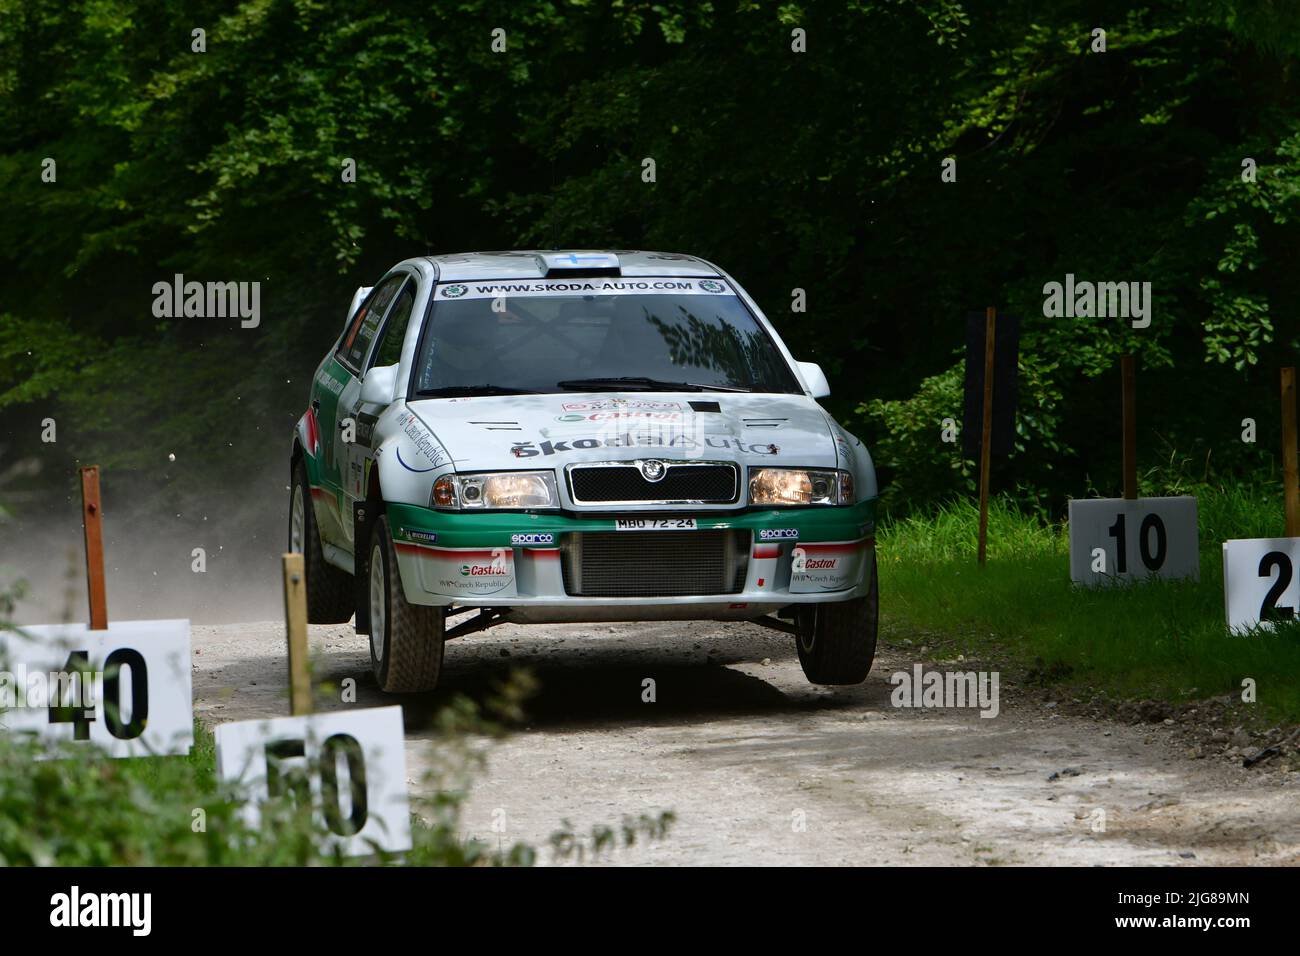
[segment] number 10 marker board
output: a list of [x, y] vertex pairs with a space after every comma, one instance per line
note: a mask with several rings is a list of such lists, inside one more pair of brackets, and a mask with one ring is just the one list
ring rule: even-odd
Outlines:
[[1173, 579], [1199, 577], [1199, 560], [1196, 498], [1188, 496], [1131, 499], [1074, 499], [1069, 502], [1070, 571], [1072, 581], [1089, 586], [1154, 577]]
[[188, 754], [193, 742], [189, 620], [111, 621], [107, 629], [91, 630], [84, 624], [38, 625], [0, 633], [0, 730], [31, 733], [46, 742], [71, 746], [98, 746], [114, 757]]

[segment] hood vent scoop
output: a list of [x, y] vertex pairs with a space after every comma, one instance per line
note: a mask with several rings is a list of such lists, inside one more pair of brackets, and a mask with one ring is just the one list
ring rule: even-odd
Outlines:
[[715, 401], [690, 401], [688, 403], [692, 410], [698, 413], [720, 413], [721, 409], [719, 403]]
[[787, 423], [789, 419], [781, 418], [752, 418], [750, 419], [743, 419], [744, 425], [751, 428], [777, 428], [781, 427]]
[[470, 421], [468, 424], [481, 426], [487, 430], [523, 430], [517, 421]]

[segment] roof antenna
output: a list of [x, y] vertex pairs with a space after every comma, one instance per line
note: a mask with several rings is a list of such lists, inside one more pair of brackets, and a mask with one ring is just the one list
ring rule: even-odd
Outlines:
[[557, 237], [556, 232], [555, 209], [556, 177], [556, 159], [554, 153], [552, 157], [551, 180], [550, 207], [551, 233], [552, 239], [551, 246], [552, 250], [557, 249]]

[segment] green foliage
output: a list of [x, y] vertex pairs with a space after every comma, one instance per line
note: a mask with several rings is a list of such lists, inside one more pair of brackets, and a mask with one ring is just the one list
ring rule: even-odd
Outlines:
[[[880, 538], [881, 559], [892, 564], [925, 565], [934, 563], [968, 561], [977, 554], [978, 506], [966, 498], [933, 509], [929, 514], [913, 514], [887, 522]], [[1046, 524], [1022, 512], [1005, 497], [991, 500], [989, 509], [987, 554], [990, 559], [1029, 559], [1062, 558], [1068, 555], [1068, 540], [1062, 527]]]
[[[537, 849], [521, 842], [494, 847], [461, 835], [460, 814], [472, 777], [482, 768], [482, 754], [469, 741], [502, 733], [504, 725], [487, 718], [467, 700], [458, 699], [438, 714], [433, 731], [433, 767], [413, 801], [412, 849], [403, 854], [375, 853], [372, 857], [350, 858], [323, 848], [321, 827], [308, 808], [283, 798], [263, 803], [260, 826], [249, 826], [242, 814], [247, 795], [216, 780], [213, 735], [196, 721], [194, 749], [188, 756], [113, 760], [81, 747], [63, 759], [38, 759], [38, 747], [23, 740], [0, 735], [0, 865], [122, 866], [276, 866], [388, 864], [421, 866], [530, 865], [536, 861]], [[657, 840], [665, 838], [674, 816], [670, 813], [625, 819], [618, 833], [609, 826], [595, 826], [589, 838], [576, 834], [566, 820], [549, 842], [558, 860], [606, 855], [619, 847], [630, 848], [640, 839]], [[503, 720], [514, 714], [529, 685], [518, 680], [503, 685], [498, 702]]]
[[[882, 462], [893, 508], [923, 507], [969, 488], [970, 467], [937, 441], [939, 420], [960, 415], [954, 357], [965, 312], [992, 304], [1024, 317], [1018, 450], [996, 475], [1022, 502], [1055, 506], [1118, 466], [1118, 437], [1104, 399], [1119, 354], [1136, 352], [1146, 376], [1165, 371], [1160, 419], [1143, 414], [1143, 447], [1160, 437], [1179, 449], [1213, 448], [1219, 476], [1253, 476], [1268, 461], [1232, 436], [1227, 413], [1273, 394], [1271, 374], [1300, 344], [1297, 220], [1300, 14], [1281, 0], [1164, 0], [1148, 5], [1073, 0], [1030, 9], [989, 0], [868, 0], [831, 4], [630, 0], [617, 4], [468, 0], [449, 6], [404, 1], [365, 8], [337, 1], [0, 0], [0, 183], [9, 213], [0, 224], [0, 414], [21, 440], [10, 452], [48, 455], [30, 421], [57, 412], [63, 453], [148, 473], [166, 451], [179, 458], [170, 475], [199, 481], [215, 455], [245, 467], [281, 447], [312, 368], [335, 333], [352, 291], [399, 259], [422, 252], [535, 245], [662, 248], [697, 253], [727, 266], [758, 298], [798, 355], [824, 365], [835, 393], [828, 407], [855, 425]], [[196, 280], [262, 281], [264, 321], [256, 331], [213, 320], [156, 320], [149, 289], [178, 272]], [[1086, 280], [1151, 282], [1155, 301], [1152, 327], [1136, 331], [1119, 319], [1045, 319], [1042, 286], [1069, 273]], [[807, 290], [809, 312], [790, 314], [791, 288]], [[957, 159], [957, 182], [939, 181], [941, 158]], [[58, 160], [58, 183], [40, 181], [43, 158]], [[1090, 51], [1091, 29], [1107, 28], [1107, 52]], [[1259, 162], [1257, 182], [1241, 182], [1242, 158]], [[807, 31], [808, 53], [790, 51], [793, 28]], [[191, 51], [194, 27], [207, 30], [207, 52]], [[657, 182], [640, 179], [645, 157], [656, 159]], [[507, 52], [491, 51], [493, 29], [506, 30]], [[356, 161], [356, 183], [341, 180], [345, 159]]]
[[[964, 365], [960, 364], [923, 381], [914, 396], [892, 401], [873, 400], [858, 407], [857, 414], [866, 416], [878, 437], [873, 447], [876, 464], [888, 478], [882, 496], [886, 510], [902, 513], [910, 503], [932, 503], [944, 501], [957, 491], [976, 492], [978, 477], [978, 463], [962, 457], [961, 425], [962, 421]], [[1050, 481], [1062, 455], [1071, 450], [1061, 436], [1061, 388], [1055, 377], [1056, 364], [1045, 365], [1036, 355], [1024, 356], [1018, 371], [1018, 403], [1015, 440], [1011, 460], [1026, 497], [1031, 500], [1038, 494], [1033, 483]], [[940, 440], [945, 419], [952, 419], [956, 441]]]
[[[1278, 287], [1283, 276], [1270, 274], [1280, 269], [1291, 271], [1294, 251], [1277, 245], [1295, 234], [1285, 229], [1300, 220], [1300, 132], [1292, 132], [1279, 142], [1261, 137], [1215, 162], [1217, 180], [1190, 204], [1187, 216], [1188, 228], [1214, 222], [1222, 251], [1213, 271], [1200, 278], [1200, 290], [1211, 308], [1204, 323], [1206, 360], [1232, 365], [1237, 370], [1257, 364], [1264, 347], [1274, 342], [1278, 326], [1293, 330], [1286, 349], [1293, 350], [1300, 344], [1294, 325], [1274, 317], [1268, 289]], [[1242, 182], [1242, 157], [1252, 158], [1258, 165], [1255, 182]], [[1274, 122], [1294, 124], [1295, 119], [1276, 115]], [[1274, 242], [1266, 242], [1264, 236], [1274, 237]]]
[[196, 745], [189, 757], [111, 760], [86, 750], [63, 759], [36, 759], [37, 747], [8, 737], [0, 738], [0, 865], [301, 865], [320, 862], [342, 862], [320, 854], [317, 830], [309, 812], [286, 803], [269, 805], [264, 828], [250, 829], [242, 820], [239, 794], [215, 784], [213, 736], [196, 725]]
[[987, 566], [975, 564], [978, 509], [964, 501], [925, 517], [917, 515], [883, 525], [878, 534], [882, 600], [887, 632], [926, 631], [928, 642], [945, 641], [945, 652], [1027, 669], [1121, 697], [1157, 697], [1179, 702], [1241, 692], [1242, 678], [1268, 675], [1268, 694], [1260, 696], [1260, 707], [1272, 720], [1300, 721], [1300, 627], [1288, 627], [1231, 637], [1224, 622], [1221, 541], [1233, 538], [1279, 535], [1283, 524], [1278, 494], [1251, 488], [1182, 487], [1198, 497], [1201, 550], [1199, 581], [1151, 582], [1102, 589], [1073, 588], [1068, 577], [1068, 530], [1000, 501], [991, 506]]
[[[402, 854], [374, 853], [373, 857], [349, 858], [325, 848], [322, 829], [309, 808], [286, 798], [263, 803], [260, 825], [250, 826], [242, 815], [248, 794], [216, 780], [214, 737], [198, 719], [194, 723], [195, 744], [188, 756], [110, 759], [97, 750], [76, 746], [60, 756], [23, 737], [0, 733], [0, 866], [277, 866], [386, 864], [419, 866], [530, 865], [536, 861], [537, 849], [521, 842], [494, 847], [461, 835], [460, 814], [472, 780], [483, 768], [484, 752], [476, 742], [499, 737], [524, 718], [523, 704], [536, 686], [529, 675], [520, 671], [498, 685], [482, 707], [458, 696], [437, 712], [430, 733], [430, 768], [412, 801], [412, 849]], [[579, 836], [566, 820], [549, 842], [557, 859], [586, 858], [633, 846], [638, 839], [663, 840], [675, 817], [667, 812], [623, 821], [620, 840], [610, 826], [596, 826], [589, 837]], [[12, 628], [13, 593], [0, 589], [0, 630]]]

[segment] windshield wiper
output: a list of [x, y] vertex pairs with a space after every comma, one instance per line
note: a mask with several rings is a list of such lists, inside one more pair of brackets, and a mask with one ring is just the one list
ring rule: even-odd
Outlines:
[[508, 395], [539, 394], [534, 390], [489, 384], [479, 385], [459, 385], [419, 389], [415, 394], [420, 397], [444, 397], [474, 395]]
[[641, 376], [627, 376], [625, 377], [597, 377], [585, 379], [564, 380], [557, 382], [557, 387], [567, 390], [634, 390], [657, 391], [661, 390], [684, 391], [750, 392], [750, 388], [742, 387], [667, 381]]

